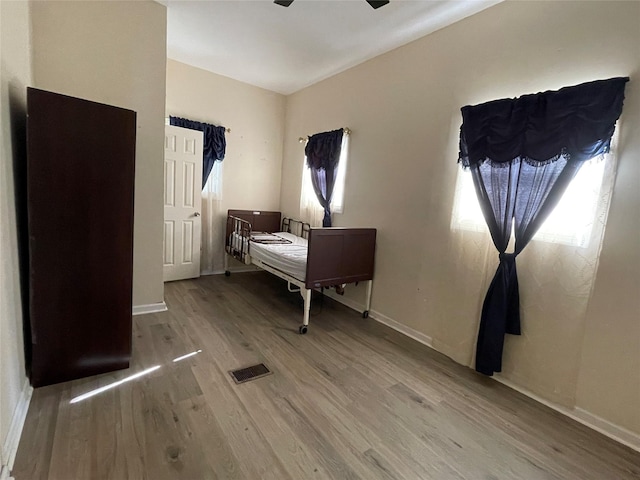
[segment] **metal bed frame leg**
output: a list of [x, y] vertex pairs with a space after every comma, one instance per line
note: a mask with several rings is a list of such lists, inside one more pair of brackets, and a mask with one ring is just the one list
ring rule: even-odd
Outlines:
[[299, 328], [299, 334], [306, 334], [308, 329], [309, 319], [310, 313], [311, 297], [312, 289], [300, 288], [300, 293], [304, 300], [304, 311], [303, 324]]
[[224, 255], [224, 266], [225, 276], [230, 276], [229, 265], [228, 266], [229, 262], [228, 256], [229, 256], [227, 252], [225, 252]]
[[371, 304], [372, 288], [372, 280], [367, 281], [366, 303], [365, 311], [362, 312], [362, 317], [364, 318], [368, 318]]

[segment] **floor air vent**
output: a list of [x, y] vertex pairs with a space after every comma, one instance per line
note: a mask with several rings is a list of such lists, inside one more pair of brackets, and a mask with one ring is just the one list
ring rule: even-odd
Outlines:
[[254, 365], [247, 367], [235, 370], [229, 372], [234, 380], [238, 384], [243, 383], [248, 381], [263, 377], [272, 373], [264, 364], [260, 363], [261, 364]]

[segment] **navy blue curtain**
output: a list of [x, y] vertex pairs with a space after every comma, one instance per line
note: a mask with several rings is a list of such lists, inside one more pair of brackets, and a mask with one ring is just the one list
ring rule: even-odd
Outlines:
[[[476, 371], [489, 375], [502, 370], [502, 355], [505, 333], [519, 335], [521, 331], [516, 257], [523, 250], [556, 205], [569, 184], [585, 161], [608, 152], [616, 122], [622, 111], [625, 84], [629, 79], [625, 77], [591, 82], [558, 90], [523, 96], [515, 99], [505, 99], [462, 108], [463, 123], [461, 128], [459, 162], [471, 171], [477, 196], [494, 243], [499, 253], [499, 266], [487, 292], [482, 309], [476, 356]], [[514, 253], [505, 252], [513, 229], [516, 241]]]
[[203, 131], [203, 168], [202, 189], [205, 186], [215, 161], [222, 161], [225, 156], [226, 144], [225, 131], [225, 127], [194, 121], [183, 118], [170, 116], [170, 125], [197, 130]]
[[324, 210], [323, 227], [332, 227], [330, 206], [337, 173], [341, 150], [343, 133], [343, 129], [335, 130], [316, 134], [310, 137], [305, 148], [305, 154], [307, 158], [307, 164], [310, 168], [312, 184], [317, 198]]

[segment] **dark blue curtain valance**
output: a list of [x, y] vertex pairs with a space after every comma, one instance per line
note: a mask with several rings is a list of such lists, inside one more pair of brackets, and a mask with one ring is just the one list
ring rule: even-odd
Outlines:
[[170, 125], [197, 130], [203, 131], [203, 171], [202, 188], [204, 188], [215, 161], [222, 161], [225, 156], [226, 145], [225, 132], [225, 127], [194, 121], [183, 118], [170, 116]]
[[518, 158], [533, 165], [554, 161], [562, 156], [573, 161], [584, 161], [608, 152], [616, 121], [621, 114], [624, 97], [624, 89], [629, 77], [619, 77], [611, 79], [595, 81], [536, 94], [525, 95], [514, 99], [504, 99], [462, 108], [463, 123], [461, 129], [459, 162], [465, 167], [488, 161], [494, 164], [506, 163]]
[[337, 166], [340, 156], [343, 133], [343, 129], [339, 129], [333, 131], [325, 132], [312, 135], [307, 142], [305, 149], [305, 154], [307, 158], [307, 163], [309, 167], [317, 169], [324, 169], [326, 170], [333, 169]]

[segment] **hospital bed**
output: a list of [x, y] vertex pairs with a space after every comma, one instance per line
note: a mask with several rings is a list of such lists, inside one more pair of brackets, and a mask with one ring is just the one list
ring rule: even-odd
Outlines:
[[309, 224], [288, 218], [282, 218], [281, 212], [248, 210], [228, 210], [225, 241], [225, 275], [229, 276], [229, 256], [245, 264], [259, 267], [287, 281], [289, 291], [299, 292], [304, 301], [303, 323], [299, 327], [299, 333], [307, 334], [312, 290], [366, 281], [367, 285], [365, 310], [361, 313], [364, 318], [368, 317], [371, 300], [376, 233], [375, 228], [346, 228], [342, 227], [320, 228], [311, 228]]

